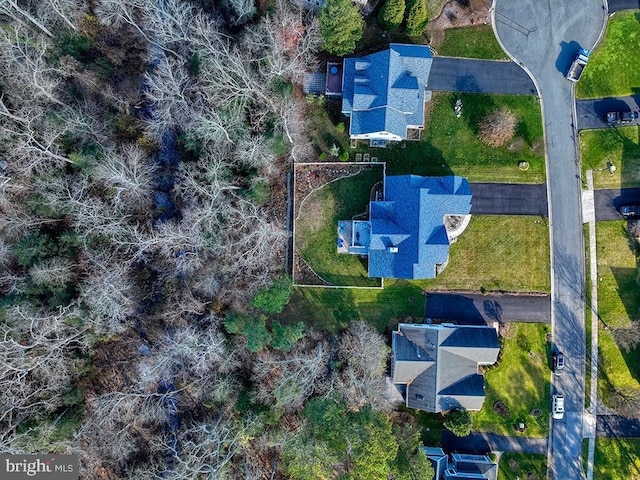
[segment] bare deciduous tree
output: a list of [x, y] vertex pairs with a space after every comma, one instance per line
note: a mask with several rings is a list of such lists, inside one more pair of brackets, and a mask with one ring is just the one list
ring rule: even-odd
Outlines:
[[514, 137], [517, 120], [514, 114], [509, 110], [504, 108], [493, 112], [486, 116], [481, 122], [479, 126], [479, 131], [480, 137], [483, 142], [495, 147], [503, 145]]
[[379, 409], [389, 409], [390, 405], [385, 404], [385, 391], [386, 387], [385, 372], [389, 349], [384, 338], [372, 327], [359, 320], [353, 323], [348, 330], [341, 334], [339, 341], [339, 357], [343, 365], [336, 388], [343, 396], [350, 408], [358, 409], [369, 403]]

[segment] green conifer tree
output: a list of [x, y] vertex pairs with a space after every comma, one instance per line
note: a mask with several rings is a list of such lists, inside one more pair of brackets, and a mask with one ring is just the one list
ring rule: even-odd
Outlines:
[[425, 0], [414, 0], [414, 2], [411, 6], [408, 12], [405, 31], [410, 37], [418, 37], [422, 35], [427, 24], [428, 19]]
[[405, 0], [387, 0], [380, 12], [378, 18], [381, 27], [386, 30], [390, 31], [394, 31], [399, 28], [403, 21], [406, 7]]
[[335, 55], [342, 56], [355, 52], [357, 42], [362, 38], [364, 27], [364, 21], [357, 6], [350, 0], [328, 0], [325, 6], [320, 13], [318, 19], [321, 26], [321, 34], [325, 42], [324, 49], [328, 52]]

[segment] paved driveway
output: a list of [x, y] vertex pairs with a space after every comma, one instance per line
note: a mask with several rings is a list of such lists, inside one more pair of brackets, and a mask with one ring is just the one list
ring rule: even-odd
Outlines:
[[428, 90], [474, 93], [528, 94], [537, 94], [534, 84], [527, 74], [513, 62], [507, 61], [480, 60], [448, 57], [434, 57], [427, 85]]
[[596, 437], [622, 438], [640, 438], [640, 419], [630, 419], [614, 415], [600, 415], [597, 417], [596, 430]]
[[546, 184], [539, 184], [535, 185], [525, 184], [481, 183], [471, 183], [472, 196], [472, 204], [471, 213], [489, 215], [530, 215], [547, 216], [547, 195]]
[[532, 453], [541, 454], [546, 454], [547, 450], [547, 438], [510, 437], [483, 432], [473, 433], [466, 437], [457, 437], [447, 430], [442, 430], [441, 443], [442, 447], [445, 452], [458, 452], [478, 454], [484, 454], [497, 451], [502, 452]]
[[551, 241], [552, 293], [552, 323], [554, 342], [571, 360], [561, 378], [554, 378], [552, 390], [567, 394], [565, 420], [553, 423], [550, 439], [549, 478], [554, 479], [566, 479], [577, 480], [585, 477], [582, 464], [582, 415], [584, 406], [585, 362], [585, 277], [583, 231], [581, 215], [581, 171], [577, 153], [576, 128], [574, 117], [574, 84], [563, 78], [580, 47], [593, 48], [606, 22], [606, 11], [602, 0], [583, 0], [578, 4], [573, 0], [557, 0], [546, 2], [532, 2], [528, 0], [495, 0], [493, 18], [499, 40], [507, 51], [531, 72], [536, 81], [541, 99], [546, 150], [547, 180]]
[[523, 322], [550, 323], [551, 311], [550, 295], [493, 295], [429, 293], [426, 297], [425, 317], [434, 319], [451, 321], [457, 323], [471, 325], [485, 325], [495, 321], [506, 322]]
[[[640, 188], [627, 188], [623, 189], [608, 189], [595, 191], [595, 203], [596, 221], [619, 220], [623, 218], [619, 213], [618, 209], [625, 204], [640, 204]], [[607, 174], [605, 171], [600, 174]]]
[[[613, 128], [608, 126], [603, 120], [604, 114], [611, 111], [636, 111], [640, 110], [640, 95], [625, 97], [610, 97], [592, 100], [576, 100], [576, 109], [578, 129]], [[639, 124], [637, 120], [634, 124]]]
[[640, 0], [608, 0], [608, 9], [610, 13], [622, 10], [629, 9], [640, 9]]

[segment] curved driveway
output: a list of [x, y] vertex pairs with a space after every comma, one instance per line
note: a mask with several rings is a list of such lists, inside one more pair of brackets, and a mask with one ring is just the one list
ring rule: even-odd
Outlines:
[[546, 0], [533, 2], [529, 0], [494, 0], [494, 26], [499, 40], [509, 54], [527, 70], [535, 80], [541, 98], [546, 146], [547, 179], [551, 240], [552, 298], [552, 321], [555, 345], [567, 355], [567, 372], [553, 380], [553, 390], [564, 393], [566, 398], [565, 420], [553, 422], [550, 440], [550, 453], [549, 476], [553, 479], [584, 479], [582, 464], [582, 420], [585, 391], [585, 276], [583, 234], [581, 215], [581, 192], [580, 167], [577, 153], [573, 85], [563, 77], [580, 47], [591, 48], [595, 45], [606, 21], [605, 10], [602, 0]]

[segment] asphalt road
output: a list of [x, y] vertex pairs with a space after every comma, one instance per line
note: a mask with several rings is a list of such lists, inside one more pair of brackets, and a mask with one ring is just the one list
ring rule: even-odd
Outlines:
[[486, 325], [495, 321], [504, 322], [521, 322], [550, 323], [551, 313], [550, 295], [514, 295], [510, 294], [500, 295], [460, 294], [429, 293], [426, 297], [425, 317], [469, 325]]
[[[587, 129], [604, 128], [608, 127], [603, 118], [607, 112], [616, 111], [624, 112], [625, 111], [636, 111], [640, 110], [640, 95], [625, 97], [609, 97], [592, 100], [576, 100], [576, 110], [578, 126], [579, 130]], [[636, 121], [627, 125], [639, 124], [640, 120]]]
[[517, 184], [489, 183], [471, 183], [472, 197], [471, 214], [494, 215], [530, 215], [547, 216], [547, 195], [546, 184], [529, 185]]
[[551, 245], [552, 299], [552, 327], [555, 346], [564, 352], [567, 358], [567, 365], [562, 376], [553, 376], [552, 391], [565, 393], [565, 420], [553, 422], [550, 437], [549, 479], [584, 479], [582, 464], [582, 422], [585, 392], [585, 256], [581, 207], [581, 174], [577, 148], [574, 114], [574, 84], [563, 78], [580, 47], [593, 48], [606, 22], [605, 8], [602, 0], [582, 0], [578, 6], [574, 0], [557, 0], [545, 2], [532, 2], [528, 0], [495, 0], [493, 15], [494, 24], [500, 42], [510, 55], [526, 68], [536, 80], [541, 99], [545, 138]]
[[[596, 221], [617, 220], [623, 219], [618, 210], [622, 205], [629, 204], [640, 204], [640, 188], [627, 188], [623, 189], [608, 189], [595, 191], [595, 205]], [[608, 172], [600, 172], [600, 174], [608, 175]]]
[[441, 437], [441, 447], [446, 453], [459, 452], [478, 454], [484, 454], [495, 451], [523, 453], [546, 454], [547, 450], [547, 438], [510, 437], [483, 432], [473, 433], [466, 437], [457, 437], [447, 430], [443, 430]]
[[608, 0], [608, 9], [610, 13], [622, 10], [629, 9], [640, 9], [640, 0]]
[[474, 93], [528, 94], [537, 94], [534, 84], [527, 74], [513, 62], [505, 61], [482, 60], [436, 56], [433, 60], [427, 86], [428, 90]]
[[622, 438], [640, 438], [640, 419], [630, 419], [615, 415], [600, 415], [597, 417], [596, 430], [596, 437]]

